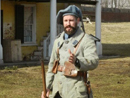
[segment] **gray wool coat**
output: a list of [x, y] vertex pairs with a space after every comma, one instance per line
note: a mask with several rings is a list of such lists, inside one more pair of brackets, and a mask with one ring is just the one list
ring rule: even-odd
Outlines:
[[[50, 94], [49, 98], [54, 98], [54, 97], [58, 91], [60, 95], [63, 98], [88, 98], [86, 86], [84, 84], [83, 77], [79, 76], [75, 77], [70, 77], [64, 76], [64, 73], [58, 71], [56, 74], [52, 73], [53, 63], [57, 58], [57, 50], [60, 46], [59, 52], [60, 56], [60, 65], [64, 66], [64, 62], [69, 60], [69, 54], [68, 49], [70, 49], [72, 53], [74, 50], [74, 48], [78, 43], [84, 34], [84, 33], [79, 27], [78, 29], [74, 35], [70, 38], [66, 40], [64, 40], [64, 36], [65, 32], [63, 31], [60, 36], [56, 39], [54, 43], [52, 52], [51, 57], [49, 63], [48, 69], [46, 77], [46, 85], [48, 89], [54, 88], [53, 89], [52, 94]], [[79, 60], [80, 64], [80, 68], [75, 67], [77, 71], [87, 71], [95, 69], [98, 65], [98, 59], [99, 59], [97, 54], [96, 51], [95, 43], [93, 39], [87, 34], [85, 34], [85, 35], [81, 41], [75, 55]]]

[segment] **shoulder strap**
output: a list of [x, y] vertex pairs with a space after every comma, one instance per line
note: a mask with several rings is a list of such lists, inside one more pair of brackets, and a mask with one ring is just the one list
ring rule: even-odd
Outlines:
[[84, 34], [78, 43], [74, 49], [73, 55], [74, 54], [75, 55], [80, 43], [83, 38], [85, 34], [84, 32]]
[[59, 48], [57, 48], [57, 56], [58, 60], [60, 60], [59, 53]]
[[58, 60], [60, 60], [59, 53], [59, 49], [62, 47], [63, 43], [62, 44], [58, 49], [57, 47], [57, 56]]

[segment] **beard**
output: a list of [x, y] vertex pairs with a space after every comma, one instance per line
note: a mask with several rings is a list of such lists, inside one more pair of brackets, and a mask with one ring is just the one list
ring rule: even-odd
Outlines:
[[[73, 27], [69, 25], [65, 27], [64, 26], [64, 30], [66, 34], [70, 35], [74, 33], [75, 33], [75, 32], [77, 28], [77, 26]], [[67, 28], [71, 28], [71, 30], [69, 31], [67, 31]]]

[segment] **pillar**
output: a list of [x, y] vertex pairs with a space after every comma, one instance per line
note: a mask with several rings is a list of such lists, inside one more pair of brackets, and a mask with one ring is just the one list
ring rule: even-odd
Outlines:
[[[3, 63], [3, 49], [1, 43], [1, 9], [0, 11], [0, 64]], [[1, 8], [1, 0], [0, 2], [0, 10]]]
[[51, 6], [50, 11], [50, 39], [49, 52], [49, 57], [51, 54], [52, 50], [55, 38], [56, 38], [57, 34], [56, 32], [57, 30], [56, 15], [56, 10], [57, 6], [56, 2], [57, 4], [57, 0], [50, 0], [50, 8]]
[[102, 56], [102, 50], [101, 37], [101, 0], [97, 0], [96, 6], [95, 17], [96, 15], [95, 19], [96, 21], [95, 25], [95, 29], [96, 37], [100, 39], [100, 42], [96, 42], [97, 52], [98, 55], [101, 56]]

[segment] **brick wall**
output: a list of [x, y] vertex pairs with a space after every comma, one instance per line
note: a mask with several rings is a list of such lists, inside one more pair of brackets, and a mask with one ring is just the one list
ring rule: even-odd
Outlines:
[[102, 12], [102, 21], [105, 22], [130, 22], [130, 13], [122, 13], [108, 12]]
[[[130, 9], [114, 9], [106, 8], [102, 8], [102, 22], [130, 22]], [[84, 17], [88, 17], [92, 20], [90, 21], [95, 21], [95, 8], [89, 8], [91, 7], [87, 8], [82, 8], [83, 17], [86, 18]]]

